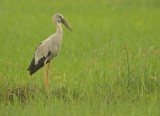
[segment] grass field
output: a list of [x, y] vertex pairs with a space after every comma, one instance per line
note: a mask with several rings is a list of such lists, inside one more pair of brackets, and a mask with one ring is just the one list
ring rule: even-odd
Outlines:
[[[160, 0], [80, 0], [76, 1], [72, 0], [16, 0], [1, 0], [0, 5], [0, 80], [0, 115], [3, 116], [37, 116], [105, 116], [160, 116], [160, 27]], [[51, 63], [51, 69], [49, 81], [50, 93], [45, 92], [43, 80], [43, 70], [41, 69], [31, 77], [27, 71], [28, 66], [30, 63], [35, 49], [40, 42], [55, 32], [56, 28], [52, 21], [52, 16], [57, 12], [62, 13], [73, 28], [73, 32], [68, 31], [63, 25], [64, 35], [61, 52]]]

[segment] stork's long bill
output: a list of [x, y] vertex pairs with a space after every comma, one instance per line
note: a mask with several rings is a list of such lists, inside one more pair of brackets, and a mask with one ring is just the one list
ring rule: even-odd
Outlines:
[[65, 26], [65, 27], [71, 31], [72, 31], [71, 27], [64, 18], [62, 18], [62, 22]]

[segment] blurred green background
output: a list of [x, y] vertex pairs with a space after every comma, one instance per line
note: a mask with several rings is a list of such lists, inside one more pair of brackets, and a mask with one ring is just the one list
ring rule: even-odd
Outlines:
[[[142, 116], [159, 116], [160, 98], [160, 25], [160, 0], [77, 0], [79, 1], [69, 0], [0, 0], [0, 59], [0, 115], [7, 115], [54, 115], [61, 116], [65, 115], [82, 116], [104, 116], [108, 115], [125, 116], [133, 115]], [[33, 56], [35, 49], [39, 43], [55, 32], [56, 29], [51, 17], [56, 13], [61, 13], [71, 25], [73, 32], [68, 31], [63, 25], [64, 34], [61, 52], [51, 63], [51, 69], [49, 81], [50, 93], [45, 93], [43, 81], [43, 73], [42, 69], [40, 70], [31, 77], [27, 71], [29, 65]]]

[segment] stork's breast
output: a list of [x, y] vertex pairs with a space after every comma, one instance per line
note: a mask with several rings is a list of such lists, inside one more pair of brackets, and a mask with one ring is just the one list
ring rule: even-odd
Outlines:
[[51, 49], [49, 49], [51, 52], [51, 57], [55, 57], [59, 52], [60, 48], [59, 50], [60, 47], [56, 45], [54, 46], [52, 46]]

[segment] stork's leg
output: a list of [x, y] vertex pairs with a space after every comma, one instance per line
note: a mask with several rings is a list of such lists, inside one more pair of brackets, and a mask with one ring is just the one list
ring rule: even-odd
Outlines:
[[48, 90], [48, 80], [46, 68], [47, 58], [44, 62], [44, 73], [43, 71], [44, 75], [44, 81], [46, 90]]
[[50, 66], [50, 62], [48, 62], [48, 66], [46, 72], [46, 87], [48, 91], [48, 79]]
[[47, 74], [47, 80], [49, 75], [50, 69], [50, 60], [48, 63]]

